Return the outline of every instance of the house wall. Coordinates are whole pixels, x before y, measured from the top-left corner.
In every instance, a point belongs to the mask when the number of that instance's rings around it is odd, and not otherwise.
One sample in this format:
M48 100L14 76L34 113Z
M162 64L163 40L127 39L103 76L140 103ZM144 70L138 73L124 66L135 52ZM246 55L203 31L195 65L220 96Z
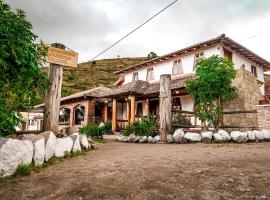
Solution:
M21 114L24 120L24 125L22 124L14 128L18 131L38 131L42 129L43 117L43 113L40 113L22 112L19 114Z

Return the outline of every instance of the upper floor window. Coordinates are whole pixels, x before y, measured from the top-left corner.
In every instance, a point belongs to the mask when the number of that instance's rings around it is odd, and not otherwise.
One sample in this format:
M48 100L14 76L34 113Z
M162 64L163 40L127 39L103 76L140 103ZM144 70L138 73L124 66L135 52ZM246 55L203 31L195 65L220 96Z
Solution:
M196 70L197 66L197 61L200 59L204 58L204 52L199 52L195 54L194 59L193 70Z
M154 80L154 74L153 67L149 68L147 70L147 75L146 79L147 81Z
M177 60L173 61L173 64L172 75L182 74L183 73L182 62L180 58L179 60Z
M251 72L256 78L257 76L257 70L256 66L251 65Z
M222 49L224 50L224 58L228 60L232 61L232 52L226 49Z
M134 72L132 77L132 81L135 81L139 79L138 76L138 72Z

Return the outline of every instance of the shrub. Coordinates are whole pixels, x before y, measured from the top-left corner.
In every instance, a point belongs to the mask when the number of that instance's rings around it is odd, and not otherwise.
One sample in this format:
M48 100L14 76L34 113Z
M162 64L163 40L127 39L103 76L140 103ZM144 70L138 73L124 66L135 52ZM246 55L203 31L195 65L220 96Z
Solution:
M99 127L99 126L95 124L91 124L86 126L85 126L81 128L80 127L80 132L83 134L87 135L89 137L98 137L98 138L102 137L105 131L104 132L104 127Z
M133 133L134 133L139 136L154 136L156 129L157 121L152 115L148 114L149 115L145 118L141 118L140 120L136 121L133 123L126 126L124 130L123 135L128 136Z
M111 133L112 131L112 122L110 121L108 121L103 124L105 124L104 131L107 133Z
M24 164L22 163L17 166L15 174L18 175L22 176L26 176L30 174L32 170L32 164Z

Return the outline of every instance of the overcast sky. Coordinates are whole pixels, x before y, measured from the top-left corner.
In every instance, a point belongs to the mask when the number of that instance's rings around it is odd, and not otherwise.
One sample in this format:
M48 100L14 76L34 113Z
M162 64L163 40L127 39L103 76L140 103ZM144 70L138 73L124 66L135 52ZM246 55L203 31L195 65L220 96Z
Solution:
M154 51L159 55L165 54L182 48L195 43L215 37L223 33L242 44L266 59L270 61L270 0L179 0L178 2L112 49L98 58L110 58L118 56L124 57L146 56L150 51ZM140 24L174 0L4 0L14 9L19 8L26 11L27 16L34 26L34 32L46 43L60 42L79 53L79 61L81 62L90 60L94 56Z

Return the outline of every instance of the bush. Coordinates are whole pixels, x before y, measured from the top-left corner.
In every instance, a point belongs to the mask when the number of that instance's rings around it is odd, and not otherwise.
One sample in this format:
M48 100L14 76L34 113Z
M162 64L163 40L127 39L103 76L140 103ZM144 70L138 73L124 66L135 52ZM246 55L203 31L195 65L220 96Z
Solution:
M89 137L95 137L99 138L102 137L105 131L104 127L99 127L99 126L95 124L91 124L86 126L85 126L81 128L80 129L80 133L87 135Z
M22 163L18 165L15 173L16 175L25 176L29 175L31 173L32 169L32 164L24 164Z
M112 131L112 122L110 121L108 121L103 124L105 124L104 131L107 133L111 133Z
M123 135L128 136L133 133L134 133L139 136L154 136L155 134L156 129L157 121L152 115L148 114L149 115L145 118L141 118L140 120L136 121L133 123L126 126L124 130Z

